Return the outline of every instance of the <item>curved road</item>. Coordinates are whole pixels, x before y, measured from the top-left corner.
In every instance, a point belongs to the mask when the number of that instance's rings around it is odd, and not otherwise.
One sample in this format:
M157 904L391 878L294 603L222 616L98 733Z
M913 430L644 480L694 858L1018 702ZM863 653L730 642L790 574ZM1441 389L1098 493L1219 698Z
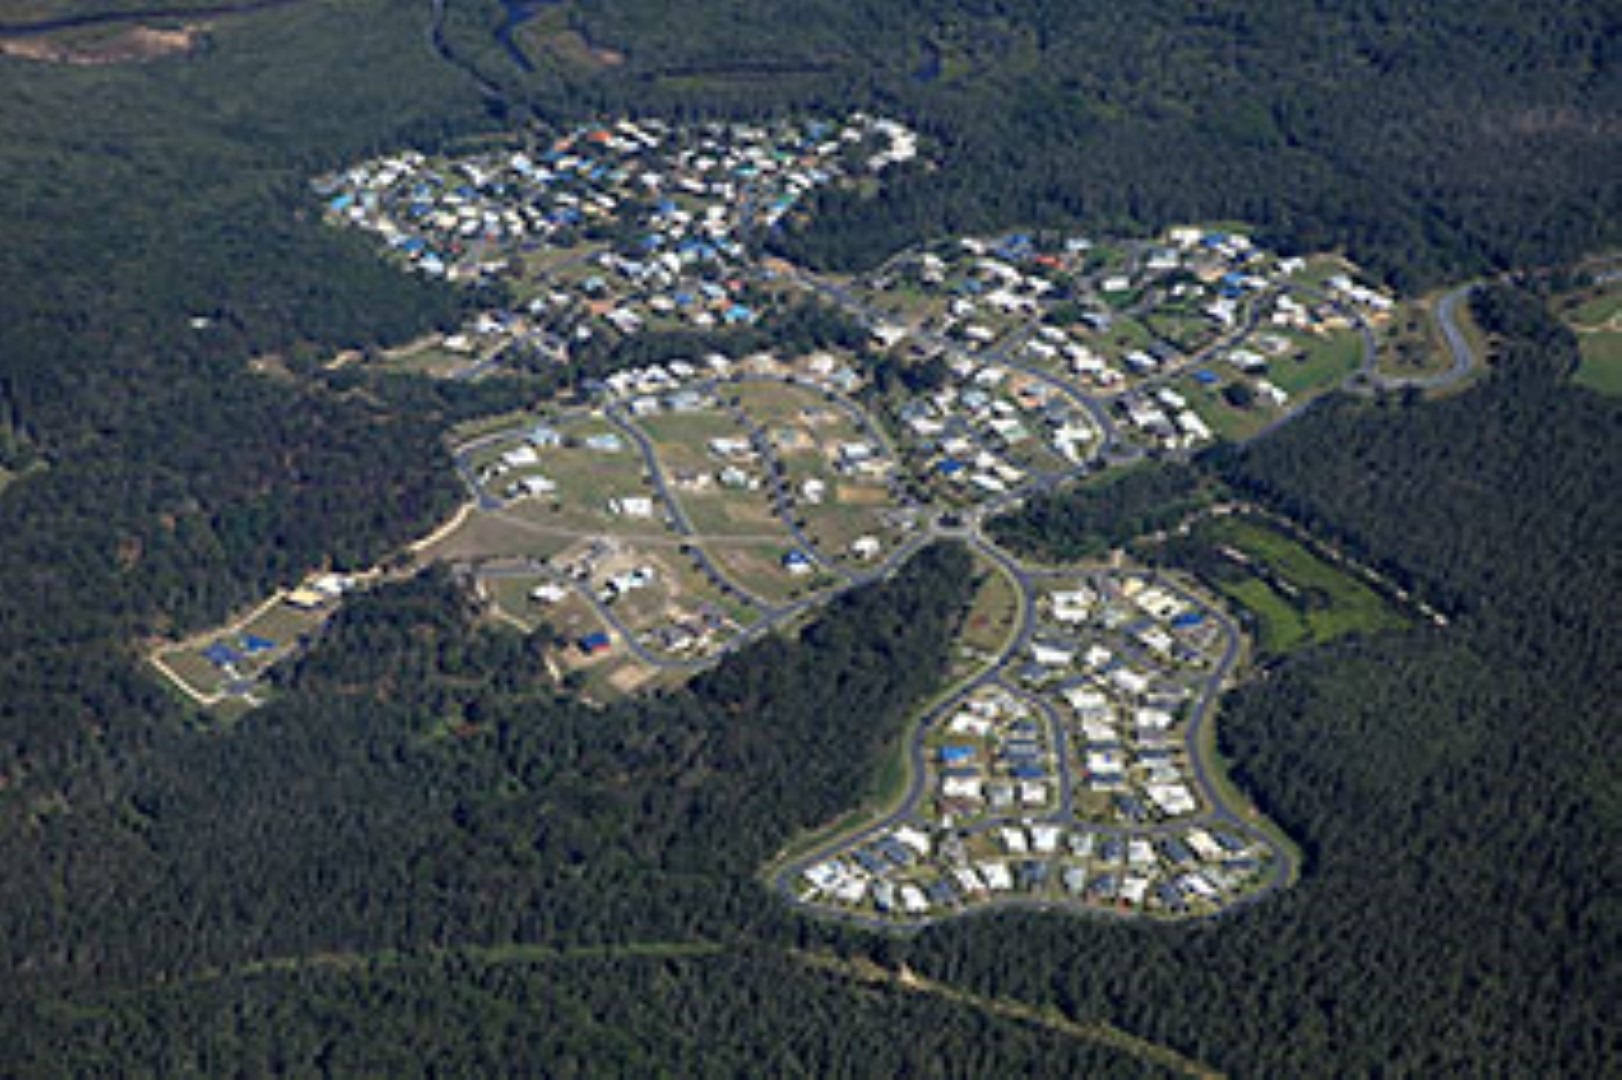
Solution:
M992 663L958 686L915 725L907 741L909 785L899 803L876 820L833 837L773 868L771 884L785 899L816 914L880 930L915 929L966 914L1017 907L1051 910L1101 912L1096 906L1062 898L1036 899L1015 894L988 899L921 918L889 918L804 902L798 887L807 868L840 858L909 823L933 831L920 810L928 795L927 739L938 722L980 689L993 684L1035 705L1049 725L1064 793L1059 808L1035 819L1102 836L1121 838L1177 836L1194 827L1219 826L1267 849L1271 871L1267 879L1244 894L1227 899L1212 915L1222 915L1241 905L1254 902L1288 884L1297 869L1293 853L1269 833L1254 826L1224 800L1199 745L1226 682L1238 664L1243 639L1238 627L1226 614L1174 583L1158 577L1156 584L1211 616L1223 630L1223 650L1204 679L1182 736L1204 808L1193 816L1140 825L1096 822L1075 818L1069 763L1069 738L1057 709L1043 697L1006 679L1009 669L1027 651L1037 629L1035 602L1038 577L1068 576L1030 570L971 528L957 534L1014 580L1021 596L1019 622ZM1013 814L976 823L960 832L973 835L1007 823L1020 824L1029 815Z
M1450 367L1445 371L1429 376L1392 376L1373 373L1373 382L1382 389L1396 389L1411 388L1423 390L1442 389L1457 383L1467 377L1482 361L1475 355L1457 322L1458 306L1469 299L1476 286L1468 284L1454 289L1444 295L1437 303L1434 315L1450 357Z
M1238 833L1267 852L1268 878L1240 895L1225 897L1216 915L1253 902L1289 883L1297 870L1296 855L1280 839L1227 801L1203 748L1222 691L1241 660L1244 637L1229 615L1172 581L1157 577L1159 586L1205 613L1220 630L1222 650L1196 684L1192 709L1181 731L1201 809L1187 817L1143 824L1097 823L1075 817L1070 735L1058 708L1045 697L1006 678L1030 647L1038 629L1036 606L1040 579L1054 572L1028 568L985 536L981 528L988 518L1035 492L1052 489L1099 466L1143 455L1143 449L1125 441L1110 412L1111 395L1091 395L1054 373L1010 355L1030 335L1029 326L1008 335L992 349L977 353L937 334L914 335L948 354L1020 372L1050 387L1091 418L1100 435L1085 461L1051 475L1034 476L1014 489L955 514L940 514L871 570L859 572L840 565L818 550L794 520L793 502L767 431L736 406L723 406L748 435L771 477L773 507L792 539L822 566L836 569L844 579L839 586L785 605L771 605L734 585L695 541L686 547L717 584L745 598L764 616L704 660L675 660L649 651L585 582L573 584L642 661L658 668L698 670L847 590L884 578L922 547L940 538L963 541L1013 582L1018 598L1017 622L996 657L927 710L905 743L910 783L900 802L874 821L825 841L769 871L775 889L799 905L798 883L808 867L849 854L906 822L920 822L931 777L926 747L932 728L973 693L993 684L1032 704L1046 722L1055 753L1062 794L1057 808L1039 819L1099 835L1122 838L1170 836L1204 825ZM1446 373L1410 378L1384 377L1377 372L1378 342L1368 322L1358 313L1304 285L1285 288L1334 302L1362 337L1363 355L1358 380L1365 386L1440 388L1464 379L1478 363L1456 322L1457 308L1472 291L1468 284L1443 296L1434 313L1453 361ZM603 414L635 443L675 532L686 539L698 536L675 494L670 490L653 443L617 401L604 406ZM941 919L1010 907L1075 910L1081 902L1008 895L925 918L900 920L812 905L814 912L886 930L915 928ZM849 289L792 267L791 278L803 288L825 295L866 324L875 325L889 318ZM807 387L838 406L899 465L895 444L864 407L820 385ZM456 450L457 467L485 510L504 505L482 490L468 465L468 452L511 433L477 439ZM1243 341L1256 328L1257 305L1251 304L1240 327L1185 359L1179 371L1219 348ZM729 382L778 381L806 387L798 379L743 374L727 380L705 379L698 387L715 396ZM994 826L1000 819L989 818L966 831L977 832Z

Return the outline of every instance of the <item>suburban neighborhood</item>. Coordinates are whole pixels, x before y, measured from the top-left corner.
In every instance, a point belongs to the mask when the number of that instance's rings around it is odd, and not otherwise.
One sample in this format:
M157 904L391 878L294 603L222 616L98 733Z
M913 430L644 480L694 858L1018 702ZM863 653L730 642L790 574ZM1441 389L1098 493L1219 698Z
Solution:
M411 547L405 570L439 561L455 567L497 620L542 636L555 679L592 702L673 686L764 635L801 624L838 593L883 578L929 542L962 541L1005 591L1011 628L1003 640L978 644L978 667L920 721L908 744L908 785L885 815L772 868L775 887L810 910L899 928L998 903L1029 903L1163 917L1209 916L1287 883L1296 869L1289 845L1214 774L1210 717L1249 647L1238 625L1191 581L1125 564L1028 567L987 537L982 525L1031 496L1146 457L1184 455L1218 440L1247 438L1294 415L1320 395L1372 376L1377 335L1394 305L1338 256L1285 257L1265 250L1235 225L1177 227L1154 239L1110 239L1040 233L956 238L900 253L866 276L827 279L768 252L770 238L828 190L870 194L890 169L927 162L928 146L898 122L862 115L773 125L680 125L623 119L452 158L404 150L313 181L329 222L369 234L402 269L499 298L460 328L363 361L441 379L476 382L595 366L524 410L457 426L446 441L469 501L451 522ZM287 591L219 631L155 648L152 662L196 703L230 716L263 700L271 667L316 637L348 593L377 575L327 573ZM759 342L630 364L595 363L643 334L743 332L796 305L837 313L856 337L804 348Z

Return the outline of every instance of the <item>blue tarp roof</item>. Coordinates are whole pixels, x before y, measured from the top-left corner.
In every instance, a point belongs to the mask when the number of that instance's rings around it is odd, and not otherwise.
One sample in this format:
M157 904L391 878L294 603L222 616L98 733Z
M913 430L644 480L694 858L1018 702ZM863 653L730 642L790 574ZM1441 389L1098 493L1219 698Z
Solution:
M217 666L223 666L237 662L242 658L240 653L229 645L222 643L217 643L208 647L202 651L203 657Z

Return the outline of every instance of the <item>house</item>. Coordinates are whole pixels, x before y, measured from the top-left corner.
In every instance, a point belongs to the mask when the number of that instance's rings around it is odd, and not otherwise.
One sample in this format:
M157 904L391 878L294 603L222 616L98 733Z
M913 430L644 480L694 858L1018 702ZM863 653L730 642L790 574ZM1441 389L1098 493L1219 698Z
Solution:
M881 542L871 535L859 537L852 542L850 548L852 555L865 561L875 558L881 553Z
M895 829L894 836L897 841L916 852L920 856L929 856L931 846L928 836L922 832L910 826L902 826Z
M892 348L906 337L906 327L897 324L884 322L875 325L871 331L872 340L876 346L882 350L888 350Z
M287 604L297 610L304 611L311 611L318 610L329 602L329 598L324 594L310 587L299 587L290 591L285 598Z
M609 635L601 630L581 637L577 641L577 647L581 653L589 657L603 655L611 651L612 643Z
M609 499L608 508L613 515L638 520L651 519L654 515L654 502L652 498L644 496L626 496Z
M979 872L987 887L992 891L1003 892L1012 890L1014 885L1012 875L1006 863L989 861L978 864Z
M1091 590L1082 590L1060 591L1052 594L1052 616L1055 621L1066 624L1075 624L1085 621L1091 610L1093 598Z
M530 591L529 596L533 602L543 605L551 605L560 602L567 597L568 591L564 586L551 582L547 582L540 585Z
M781 564L791 575L798 577L810 574L815 569L811 558L804 552L794 548L782 557Z
M555 494L558 486L556 482L547 477L540 475L534 475L523 478L509 488L507 495L514 497L541 497Z
M202 656L217 668L227 668L241 661L243 657L236 649L223 642L217 642L202 650Z
M1050 643L1036 642L1032 646L1032 653L1034 661L1046 668L1067 667L1074 663L1075 656L1074 649Z
M1040 854L1052 854L1056 852L1064 831L1060 827L1050 824L1039 824L1032 827L1031 834L1033 850Z
M507 469L513 469L527 467L539 464L540 456L532 445L523 445L505 452L501 456L500 461Z

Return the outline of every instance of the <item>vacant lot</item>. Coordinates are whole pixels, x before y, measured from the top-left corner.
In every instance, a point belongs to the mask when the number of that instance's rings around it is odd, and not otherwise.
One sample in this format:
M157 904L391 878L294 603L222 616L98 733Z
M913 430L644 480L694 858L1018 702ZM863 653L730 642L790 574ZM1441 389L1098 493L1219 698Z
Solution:
M1357 370L1362 358L1362 338L1354 329L1339 329L1322 336L1310 333L1292 332L1286 335L1294 346L1287 357L1269 364L1269 380L1295 398L1303 398L1334 389Z
M1596 286L1557 300L1557 308L1577 336L1581 355L1581 363L1574 379L1579 384L1608 395L1622 395L1622 283L1613 282L1603 286Z
M1209 548L1212 559L1206 574L1220 591L1247 611L1256 621L1261 652L1275 656L1351 634L1371 634L1405 626L1408 621L1369 585L1319 557L1292 538L1267 525L1252 520L1231 518L1203 525L1196 532L1195 541Z

